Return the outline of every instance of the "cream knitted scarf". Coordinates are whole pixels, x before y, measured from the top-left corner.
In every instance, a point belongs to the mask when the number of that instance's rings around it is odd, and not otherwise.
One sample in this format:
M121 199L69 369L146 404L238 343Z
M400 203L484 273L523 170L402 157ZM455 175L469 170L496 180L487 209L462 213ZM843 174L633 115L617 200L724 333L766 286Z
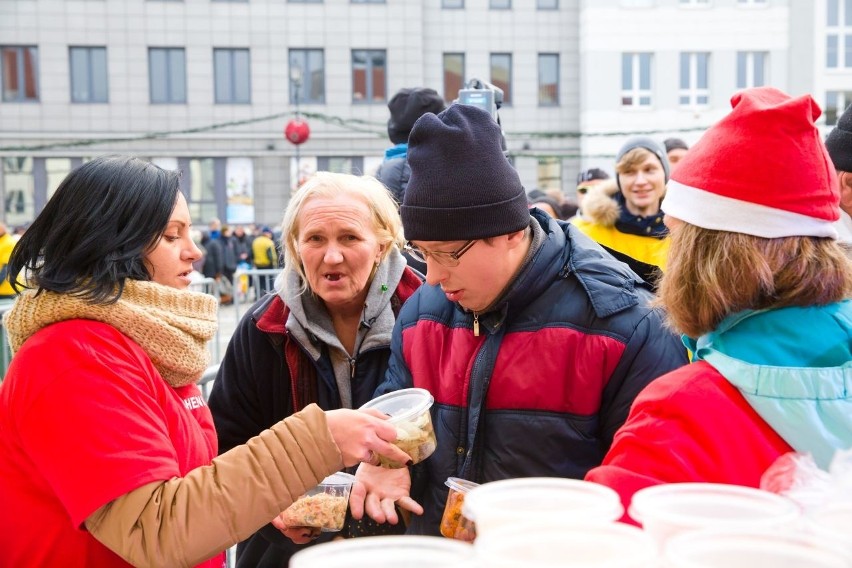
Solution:
M48 325L71 319L89 319L109 324L141 346L166 382L175 388L196 382L206 368L210 359L206 344L214 335L217 328L217 315L218 303L214 297L207 294L176 289L145 281L127 280L122 295L116 303L107 305L93 305L76 296L45 291L36 297L35 290L24 291L4 318L12 351L16 352L29 337Z

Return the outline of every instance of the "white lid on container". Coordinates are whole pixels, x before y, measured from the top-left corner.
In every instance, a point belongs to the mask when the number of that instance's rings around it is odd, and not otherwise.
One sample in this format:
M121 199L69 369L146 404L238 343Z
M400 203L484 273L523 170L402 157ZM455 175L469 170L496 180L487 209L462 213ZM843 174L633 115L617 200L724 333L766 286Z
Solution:
M630 516L643 524L651 520L660 521L677 526L689 528L701 528L723 524L728 527L740 527L777 526L796 522L801 515L801 511L795 502L783 496L755 488L725 484L693 482L658 485L642 489L634 494L629 509Z
M356 479L354 475L344 472L337 472L325 478L319 485L339 485L343 486L348 485L352 485Z
M705 529L680 533L668 540L664 549L665 566L672 568L752 568L764 566L775 568L842 568L852 566L852 558L838 544L813 535L798 534L787 531L757 531L725 528L721 529Z
M639 528L621 523L613 522L588 523L581 525L553 525L543 526L532 523L519 522L515 524L502 526L486 534L478 535L474 544L481 566L491 568L513 568L527 566L538 568L644 568L657 565L658 556L656 547L652 539Z
M298 552L290 560L289 568L351 568L365 566L372 568L458 568L476 567L474 547L468 543L439 537L402 535L404 536L381 536L341 540L317 545Z
M373 408L389 416L388 421L392 423L407 421L421 414L430 408L434 402L434 398L427 390L420 388L408 388L384 394L362 405L360 409L366 409Z
M623 515L623 508L618 493L606 486L592 482L572 479L549 477L531 477L502 480L486 483L469 491L466 495L462 512L467 518L477 522L477 516L493 512L502 515L512 514L517 516L558 513L565 521L577 520L586 521L615 521Z

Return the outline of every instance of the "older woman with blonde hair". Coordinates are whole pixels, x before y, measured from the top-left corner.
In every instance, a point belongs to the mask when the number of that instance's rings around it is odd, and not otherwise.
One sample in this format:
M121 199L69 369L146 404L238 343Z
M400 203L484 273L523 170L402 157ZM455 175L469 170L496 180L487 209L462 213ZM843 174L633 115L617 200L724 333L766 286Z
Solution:
M210 401L222 452L240 444L277 421L315 402L323 409L356 408L371 399L373 392L385 374L390 354L391 331L401 304L421 285L421 277L409 268L400 251L403 243L401 222L395 202L385 187L373 177L320 172L308 180L290 200L283 218L281 236L285 267L275 284L275 293L260 299L244 316L231 339L212 390ZM238 545L237 566L284 565L293 553L319 536L319 532L300 527L286 527L282 517Z
M659 303L667 308L670 324L683 333L696 361L659 378L639 394L602 465L586 477L617 489L627 504L635 491L652 484L695 481L716 482L758 487L764 472L782 455L791 451L808 453L825 469L837 450L852 447L852 267L838 241L834 223L839 217L839 193L834 169L814 123L821 111L809 96L792 98L771 87L743 91L732 98L733 111L705 134L675 170L662 206L672 235L668 266L659 286Z

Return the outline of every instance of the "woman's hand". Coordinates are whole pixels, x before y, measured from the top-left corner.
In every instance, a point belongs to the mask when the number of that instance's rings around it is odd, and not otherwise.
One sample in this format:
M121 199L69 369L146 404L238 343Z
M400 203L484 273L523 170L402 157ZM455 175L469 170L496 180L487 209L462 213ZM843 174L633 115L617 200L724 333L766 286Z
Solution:
M411 478L408 468L392 469L378 467L363 462L356 472L356 481L353 485L350 494L350 511L356 520L362 518L365 510L369 516L379 523L387 522L396 525L399 521L394 504L419 516L423 513L423 507L410 497Z
M410 456L392 444L397 435L396 428L386 421L387 416L373 409L362 410L339 409L326 412L326 416L328 427L343 457L344 464L348 467L363 462L375 464L379 463L379 455L394 461L407 464L411 462Z
M285 521L285 511L272 520L271 524L280 531L288 538L296 544L306 544L312 542L320 536L321 532L321 528L317 527L288 527Z

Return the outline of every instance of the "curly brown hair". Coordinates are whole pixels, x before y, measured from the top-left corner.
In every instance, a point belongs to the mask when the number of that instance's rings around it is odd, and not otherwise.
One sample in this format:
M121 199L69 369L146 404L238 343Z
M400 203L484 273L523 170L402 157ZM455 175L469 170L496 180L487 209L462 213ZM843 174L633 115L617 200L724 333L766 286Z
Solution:
M824 305L852 297L852 262L839 244L832 239L796 236L770 239L744 234L706 229L686 223L679 223L670 228L671 242L666 271L659 282L657 304L667 309L669 326L693 338L714 330L724 318L739 311L800 306Z

